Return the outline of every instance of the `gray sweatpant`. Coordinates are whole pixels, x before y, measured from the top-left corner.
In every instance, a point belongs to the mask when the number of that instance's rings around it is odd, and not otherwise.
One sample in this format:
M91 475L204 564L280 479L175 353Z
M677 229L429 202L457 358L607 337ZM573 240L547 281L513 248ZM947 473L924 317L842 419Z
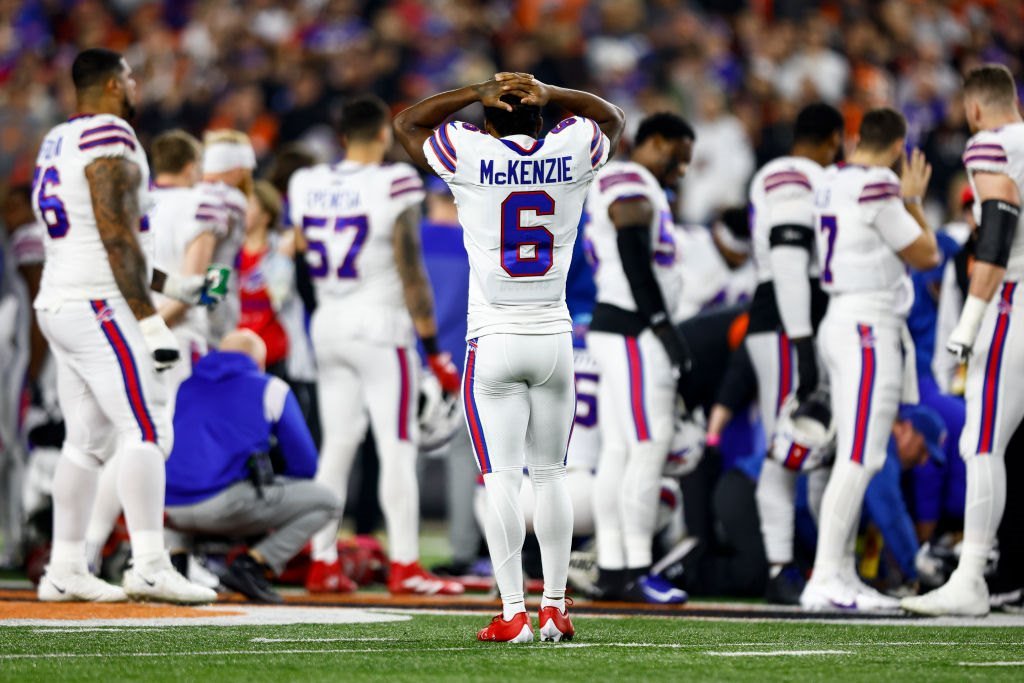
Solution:
M185 534L211 534L231 536L250 536L274 530L253 548L276 574L280 574L286 564L327 521L340 515L338 498L328 488L311 480L298 480L278 478L273 485L263 486L263 498L259 497L255 487L248 481L239 482L211 498L191 505L166 507L166 513L171 526Z

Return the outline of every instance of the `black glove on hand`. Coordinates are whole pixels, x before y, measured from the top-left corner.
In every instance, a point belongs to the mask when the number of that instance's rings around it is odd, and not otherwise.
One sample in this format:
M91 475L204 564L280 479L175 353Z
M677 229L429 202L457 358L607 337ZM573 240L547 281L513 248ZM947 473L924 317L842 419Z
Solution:
M805 337L792 341L796 351L797 359L798 383L796 394L798 402L803 402L817 389L819 382L818 366L812 337Z
M665 348L673 366L679 369L680 373L685 374L691 370L692 364L692 356L688 345L679 331L669 320L665 319L651 325L651 329Z

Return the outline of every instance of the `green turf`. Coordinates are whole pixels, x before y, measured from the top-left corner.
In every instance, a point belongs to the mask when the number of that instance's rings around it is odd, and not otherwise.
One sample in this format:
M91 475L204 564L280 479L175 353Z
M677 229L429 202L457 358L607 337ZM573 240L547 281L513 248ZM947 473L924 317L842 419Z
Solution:
M773 622L754 623L644 618L615 619L579 617L576 622L579 634L572 648L545 643L519 645L475 643L472 635L485 619L478 616L420 616L406 622L364 625L233 627L169 627L39 634L32 627L0 627L0 680L18 682L96 680L200 681L420 680L695 680L862 680L912 681L1020 679L1024 667L965 668L959 662L1024 661L1024 640L1020 629L894 627ZM764 652L776 650L844 650L850 654L819 654L810 656L718 657L707 652ZM386 638L387 641L301 642L313 638ZM254 638L293 639L300 642L252 642ZM646 647L642 645L675 644L676 648ZM30 654L32 658L9 658L13 654Z

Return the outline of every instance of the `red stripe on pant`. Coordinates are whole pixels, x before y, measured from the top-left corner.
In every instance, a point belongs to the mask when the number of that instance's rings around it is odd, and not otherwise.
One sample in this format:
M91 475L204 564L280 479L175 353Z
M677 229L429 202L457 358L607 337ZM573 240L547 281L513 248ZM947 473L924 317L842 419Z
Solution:
M464 375L463 390L463 401L469 424L471 439L481 472L485 474L491 471L490 462L482 425L480 421L474 394L474 384L476 353L476 343L469 342L466 366Z
M981 425L977 450L977 454L990 454L993 447L996 428L996 415L998 407L998 396L1002 361L1010 320L1010 314L1013 296L1017 285L1015 282L1006 282L1003 286L999 304L1000 308L993 335L993 339L986 362L986 370L982 396Z
M851 456L851 461L863 464L864 453L866 446L866 440L872 401L876 362L873 331L871 327L866 325L857 325L861 346L862 365L859 386L855 424L854 441Z
M631 405L638 441L649 441L650 436L644 403L644 388L642 359L636 337L626 337L627 360L630 383L630 391Z
M785 333L779 333L778 338L779 370L779 387L776 405L776 412L780 410L785 400L793 390L793 383L792 354L789 338Z
M397 352L400 374L400 393L398 411L398 437L400 441L409 441L409 404L410 388L409 365L407 357L407 352L405 348L398 348Z
M156 429L145 403L137 367L127 342L113 318L113 310L109 308L105 300L92 300L91 304L103 332L111 346L118 361L130 407L140 430L144 442L157 443Z

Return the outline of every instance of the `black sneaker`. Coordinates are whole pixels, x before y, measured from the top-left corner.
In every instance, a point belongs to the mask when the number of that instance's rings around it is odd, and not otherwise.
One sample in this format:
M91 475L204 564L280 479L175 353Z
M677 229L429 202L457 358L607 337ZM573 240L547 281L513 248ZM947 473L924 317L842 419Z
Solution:
M247 554L242 554L237 557L228 568L227 572L220 578L223 585L246 596L250 599L258 602L278 604L283 603L283 598L273 588L267 578L268 570L266 566L258 562L251 556Z
M990 595L990 607L1007 613L1018 614L1024 613L1024 590L1017 589L1003 593Z
M805 586L806 582L798 567L792 564L788 564L775 576L769 579L766 589L765 599L768 603L784 605L799 605L801 595Z

